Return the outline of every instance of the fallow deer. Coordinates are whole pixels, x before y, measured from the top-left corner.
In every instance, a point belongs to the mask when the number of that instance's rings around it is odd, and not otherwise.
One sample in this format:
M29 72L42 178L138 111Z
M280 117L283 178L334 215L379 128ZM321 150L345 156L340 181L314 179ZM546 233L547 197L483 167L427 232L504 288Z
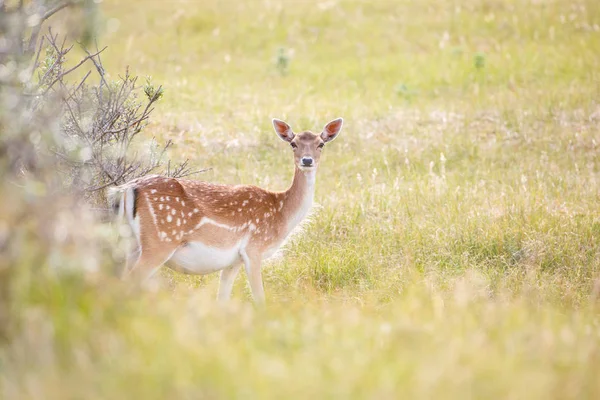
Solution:
M307 131L295 135L287 122L276 119L272 121L276 133L283 140L289 143L293 150L295 172L291 186L284 192L273 192L255 186L243 185L232 186L201 181L155 176L138 178L112 190L111 201L121 215L125 215L135 237L137 246L129 257L124 277L135 275L143 279L150 277L164 264L168 267L188 273L201 275L221 271L218 300L226 300L230 298L234 281L243 262L248 277L253 298L258 303L264 302L264 292L261 271L261 262L274 254L309 212L313 202L316 174L323 146L336 138L342 128L343 120L339 118L327 123L320 135Z

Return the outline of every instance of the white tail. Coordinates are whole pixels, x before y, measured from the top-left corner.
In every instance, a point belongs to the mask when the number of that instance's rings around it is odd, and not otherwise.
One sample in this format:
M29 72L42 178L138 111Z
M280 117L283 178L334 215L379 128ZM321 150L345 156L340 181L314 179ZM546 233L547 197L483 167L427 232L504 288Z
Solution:
M320 136L308 131L296 135L285 122L274 119L273 124L277 135L291 145L294 155L295 172L293 182L289 189L283 192L273 192L253 186L230 186L199 181L153 176L139 178L112 190L110 201L120 214L125 216L134 233L138 245L131 258L135 258L135 264L127 267L124 276L133 274L143 278L149 277L164 264L191 274L206 274L221 270L221 279L218 298L223 301L230 297L234 280L243 262L245 266L254 300L258 302L264 302L264 294L261 272L261 261L275 253L293 230L309 212L313 201L316 171L324 144L334 139L342 129L342 118L328 122Z

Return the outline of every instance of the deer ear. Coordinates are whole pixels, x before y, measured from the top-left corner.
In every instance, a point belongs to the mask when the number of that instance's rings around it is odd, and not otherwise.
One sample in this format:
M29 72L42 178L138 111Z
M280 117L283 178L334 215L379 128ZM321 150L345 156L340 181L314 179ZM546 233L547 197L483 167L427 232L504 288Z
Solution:
M338 118L334 120L325 125L322 134L321 132L321 137L324 142L329 142L335 139L340 132L342 128L343 122L343 118Z
M277 119L274 118L272 121L275 131L279 137L283 140L287 142L291 142L294 138L295 135L292 131L291 127L285 122L281 120Z

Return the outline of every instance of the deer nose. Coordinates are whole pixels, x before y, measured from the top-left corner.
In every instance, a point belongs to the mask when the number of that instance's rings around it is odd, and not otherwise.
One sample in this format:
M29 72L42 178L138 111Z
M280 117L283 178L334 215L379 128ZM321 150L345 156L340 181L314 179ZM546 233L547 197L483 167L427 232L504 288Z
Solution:
M303 157L301 160L303 166L312 166L313 162L313 159L310 157Z

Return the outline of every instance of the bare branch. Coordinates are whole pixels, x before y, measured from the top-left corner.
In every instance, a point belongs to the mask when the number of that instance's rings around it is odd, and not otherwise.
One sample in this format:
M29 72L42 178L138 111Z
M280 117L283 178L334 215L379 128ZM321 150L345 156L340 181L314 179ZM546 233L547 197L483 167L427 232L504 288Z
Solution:
M77 64L73 67L66 71L59 74L58 77L53 80L42 94L43 95L49 91L55 83L59 81L65 76L74 71L82 65L88 60L99 54L107 48L108 47L104 47L103 49L91 55L87 56L84 58Z
M108 86L108 85L105 79L105 71L102 65L101 60L99 54L106 48L105 46L102 50L98 51L98 47L96 42L96 53L93 55L88 51L86 47L79 43L82 48L86 53L89 58L93 63L96 68L96 69L101 80L101 84L100 89L102 86L102 84ZM97 60L93 57L97 55L98 60Z
M75 4L77 1L69 0L62 3L57 4L56 6L48 10L46 10L40 18L38 25L33 28L29 41L27 49L28 52L34 52L36 44L38 40L39 34L44 22L52 16L65 8Z
M30 80L33 76L34 72L38 67L39 58L42 50L45 38L43 35L40 41L38 49L36 53L34 61L31 67L31 71Z
M142 88L137 86L137 77L131 76L129 70L116 81L108 81L100 55L107 47L91 52L82 45L85 55L75 66L65 69L67 58L73 47L49 29L48 33L42 38L51 50L44 61L42 53L42 45L38 48L36 58L33 64L34 68L44 68L38 75L39 79L36 96L32 96L31 104L58 101L62 108L61 124L64 140L51 149L57 163L55 167L70 190L98 205L103 201L102 190L110 186L124 183L134 178L151 173L159 173L175 177L182 177L206 171L191 169L188 159L176 165L167 159L167 151L172 145L171 140L161 145L152 140L148 157L142 157L132 150L133 141L146 125L158 101L163 94L162 86L154 87L149 80ZM80 80L71 84L65 78L83 66L88 60L94 64L94 68L86 72ZM98 76L99 84L89 84L91 75Z
M43 23L44 20L45 21L53 15L65 8L75 4L76 2L77 1L70 0L58 5L51 9L45 12L41 19Z
M66 101L68 101L72 99L75 94L79 91L91 73L91 71L88 71L86 75L83 78L78 85L72 92L65 100Z

